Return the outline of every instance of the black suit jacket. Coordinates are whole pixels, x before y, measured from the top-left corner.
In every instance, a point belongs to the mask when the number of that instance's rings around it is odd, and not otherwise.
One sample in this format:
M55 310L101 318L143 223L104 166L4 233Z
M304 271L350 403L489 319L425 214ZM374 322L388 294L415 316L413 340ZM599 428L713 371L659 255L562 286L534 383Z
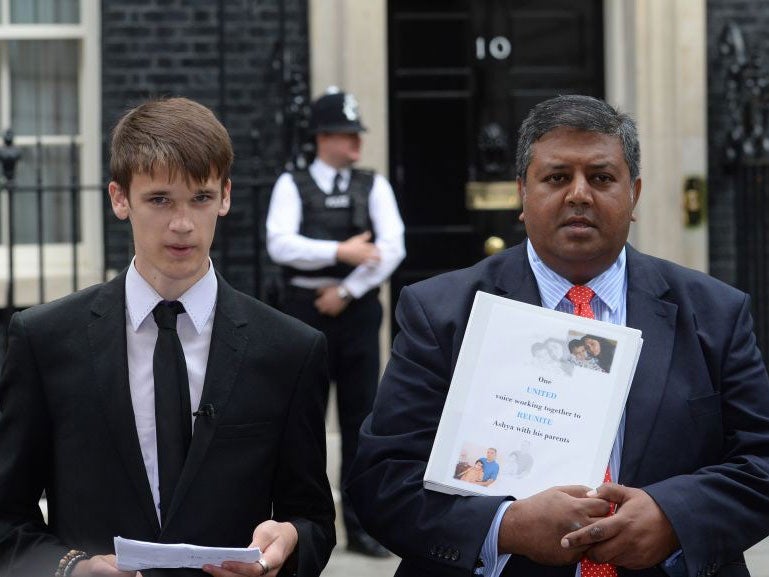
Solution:
M626 407L626 425L619 483L645 489L663 509L681 541L687 575L748 576L741 552L769 534L769 380L754 339L748 296L710 277L640 253L627 246L627 325L643 330L643 348ZM392 357L382 381L372 414L362 426L359 450L348 488L365 528L404 559L397 576L470 575L496 511L504 497L459 497L424 490L422 480L474 297L479 290L540 306L540 295L522 244L471 267L419 283L402 290L396 314L401 330L394 343ZM573 577L576 567L547 567L513 555L503 575L535 577ZM663 576L659 568L636 572L621 570L620 575Z
M10 325L9 347L0 382L0 576L51 576L60 557L72 547L93 554L113 553L113 536L160 542L236 547L247 546L258 523L271 518L294 523L299 533L298 548L289 568L301 575L319 575L334 545L334 506L325 470L324 401L328 386L324 337L317 331L231 288L221 277L201 404L211 404L216 409L214 418L197 417L188 456L164 528L159 526L138 441L129 388L126 348L125 273L112 281L14 315ZM45 526L37 502L44 488L48 498L49 524ZM153 573L183 576L204 575L196 569Z

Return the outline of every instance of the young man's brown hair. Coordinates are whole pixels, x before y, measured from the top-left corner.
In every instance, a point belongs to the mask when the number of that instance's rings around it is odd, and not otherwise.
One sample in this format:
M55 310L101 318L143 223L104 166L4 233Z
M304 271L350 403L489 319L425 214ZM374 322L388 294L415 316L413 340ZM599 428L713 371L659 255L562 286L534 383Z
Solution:
M167 169L171 180L181 173L193 182L205 182L213 174L218 176L223 186L229 176L233 158L232 142L225 128L208 108L187 98L175 97L148 101L129 111L119 122L113 131L111 145L111 177L128 195L132 177L136 173L154 175L155 170L162 168Z

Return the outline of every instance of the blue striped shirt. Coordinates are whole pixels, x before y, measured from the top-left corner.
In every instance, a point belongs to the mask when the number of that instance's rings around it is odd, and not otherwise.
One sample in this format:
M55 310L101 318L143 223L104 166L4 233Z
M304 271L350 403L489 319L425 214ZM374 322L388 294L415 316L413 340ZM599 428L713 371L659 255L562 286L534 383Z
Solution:
M596 292L590 304L596 319L624 326L626 322L626 301L627 291L626 252L624 247L617 259L608 269L584 285ZM527 240L527 256L538 286L542 307L573 314L574 310L573 304L566 298L566 294L573 284L550 269L538 256L531 243ZM486 577L499 577L510 556L509 554L498 554L498 533L504 513L511 502L507 501L500 506L482 547L480 557L485 567L475 572ZM616 482L619 478L621 454L624 438L625 416L623 412L610 457L609 467L612 480ZM580 577L580 569L578 565L575 577Z
M614 324L626 325L626 299L627 291L626 252L624 246L617 259L608 269L584 285L596 292L590 304L596 319ZM550 269L536 253L531 243L527 240L527 249L528 259L536 279L543 307L573 314L574 310L573 304L566 298L566 294L573 284ZM609 466L612 480L617 483L620 470L620 461L624 437L625 417L623 413L610 458Z

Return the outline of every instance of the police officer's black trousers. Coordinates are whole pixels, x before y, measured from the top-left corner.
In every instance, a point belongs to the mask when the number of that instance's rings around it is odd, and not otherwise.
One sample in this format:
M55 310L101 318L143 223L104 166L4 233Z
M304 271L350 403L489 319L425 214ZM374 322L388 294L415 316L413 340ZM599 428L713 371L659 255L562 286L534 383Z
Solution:
M325 334L328 343L330 379L336 383L339 423L342 440L341 482L344 487L357 449L359 429L363 421L371 410L377 387L379 375L379 330L382 318L382 309L378 297L378 290L372 290L359 299L351 301L345 310L336 318L320 314L314 306L315 290L302 289L288 286L283 308L285 312L316 328ZM348 536L362 531L355 513L344 492L342 499L345 526Z

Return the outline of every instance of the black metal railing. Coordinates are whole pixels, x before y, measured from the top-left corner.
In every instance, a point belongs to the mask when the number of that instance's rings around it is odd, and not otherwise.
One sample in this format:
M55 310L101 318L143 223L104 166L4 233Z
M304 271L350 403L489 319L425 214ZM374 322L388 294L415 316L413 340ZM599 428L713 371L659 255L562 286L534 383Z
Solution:
M769 296L766 292L769 288L769 222L769 157L760 159L743 159L735 168L734 177L736 184L735 208L737 256L737 286L749 293L752 298L752 311L756 324L756 332L760 347L765 357L769 351Z
M723 59L725 74L726 101L729 118L729 125L723 152L725 175L734 191L735 269L736 286L750 295L757 339L765 360L769 357L769 229L769 117L769 68L759 55L750 55L741 29L735 23L729 23L722 32L719 41L719 51Z
M46 147L39 138L32 146L15 146L13 133L9 128L3 135L3 144L0 148L0 163L2 167L2 193L5 201L0 205L0 252L6 256L6 268L0 272L0 277L5 283L1 310L0 351L4 351L7 327L14 312L31 305L45 302L54 296L80 289L83 281L80 265L83 234L81 228L82 222L81 201L84 191L103 191L102 185L82 185L80 177L80 147L74 137L66 144ZM69 254L69 266L49 261L48 249L53 243ZM55 179L51 179L46 171L50 166L44 153L45 148L58 148L59 155ZM53 294L50 290L51 268L56 270L57 287ZM102 270L91 271L96 279L104 277L102 263L91 263ZM36 262L17 261L21 255ZM62 280L61 270L67 270ZM97 223L96 230L102 230Z

